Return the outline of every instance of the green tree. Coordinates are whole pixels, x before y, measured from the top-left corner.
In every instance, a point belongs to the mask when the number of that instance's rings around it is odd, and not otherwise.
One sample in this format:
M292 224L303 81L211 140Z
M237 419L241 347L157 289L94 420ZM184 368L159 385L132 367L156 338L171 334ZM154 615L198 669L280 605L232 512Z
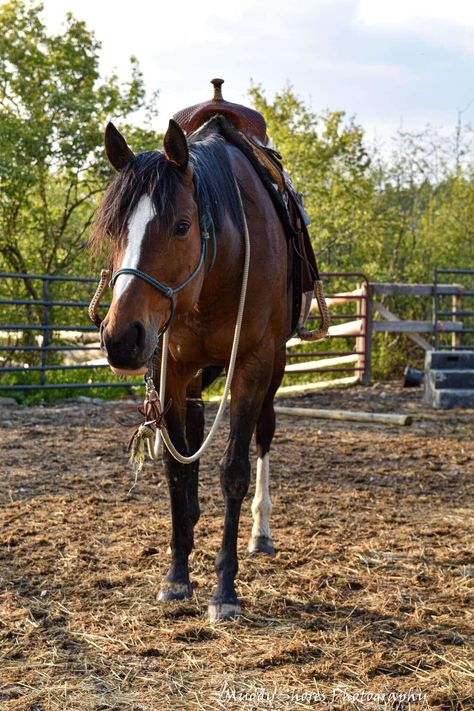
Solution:
M40 3L12 0L0 7L0 233L0 268L18 272L66 273L83 269L86 260L83 249L97 200L111 174L103 154L103 131L106 121L112 118L124 126L131 112L146 108L151 120L156 113L156 95L147 105L143 80L136 58L130 58L130 79L122 83L115 74L101 81L98 68L100 44L85 24L68 13L63 31L57 35L48 34L41 16L43 8ZM142 130L127 128L127 135L143 149L157 145L158 136L148 127ZM26 281L25 287L31 292L33 286Z
M474 176L472 154L469 146L471 130L467 126L464 131L458 126L452 135L441 135L435 130L428 127L422 132L414 133L399 131L394 140L394 148L390 155L378 155L373 163L377 187L377 209L383 218L379 223L382 248L381 256L377 264L385 279L395 281L431 281L434 266L457 267L472 267L472 243L474 219Z
M304 194L306 208L312 220L310 229L316 252L324 270L362 270L374 281L430 281L434 266L468 266L472 264L472 242L474 218L474 174L471 145L473 129L459 122L451 136L429 127L418 133L399 131L393 142L393 149L389 154L366 146L362 129L341 111L314 113L296 96L290 84L269 101L260 86L252 86L249 93L254 105L265 117L270 135L283 156L284 163L299 190Z
M364 260L364 251L360 242L362 238L366 242L374 238L374 181L371 173L369 157L363 139L363 130L352 120L347 120L343 111L327 111L320 115L310 111L295 94L292 86L288 85L269 102L260 86L252 86L249 93L254 105L264 116L267 122L268 132L283 157L284 163L298 189L305 196L305 207L312 221L310 230L315 250L324 269L360 269Z

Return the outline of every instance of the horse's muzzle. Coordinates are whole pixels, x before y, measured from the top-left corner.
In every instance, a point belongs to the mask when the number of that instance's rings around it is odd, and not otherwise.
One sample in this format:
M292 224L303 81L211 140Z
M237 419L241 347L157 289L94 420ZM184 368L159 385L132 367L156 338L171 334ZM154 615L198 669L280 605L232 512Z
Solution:
M148 340L145 328L140 321L136 321L127 326L124 330L119 333L116 329L109 329L106 318L101 325L101 347L105 352L111 368L116 373L122 375L140 375L146 373L148 369L148 363L151 356L151 350L148 346L147 342Z

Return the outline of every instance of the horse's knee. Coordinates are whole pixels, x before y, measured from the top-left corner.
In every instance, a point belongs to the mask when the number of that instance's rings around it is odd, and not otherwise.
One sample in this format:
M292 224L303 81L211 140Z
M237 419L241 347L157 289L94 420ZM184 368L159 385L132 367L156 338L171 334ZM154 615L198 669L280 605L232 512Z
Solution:
M224 497L234 499L243 499L247 493L250 481L250 462L248 456L244 457L229 453L224 456L220 463L221 477L221 486Z

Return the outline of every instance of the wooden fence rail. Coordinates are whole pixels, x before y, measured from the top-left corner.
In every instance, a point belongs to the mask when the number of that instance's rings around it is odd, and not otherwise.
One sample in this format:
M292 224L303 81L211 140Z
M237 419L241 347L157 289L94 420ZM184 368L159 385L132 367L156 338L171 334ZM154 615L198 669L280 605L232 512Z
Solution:
M469 288L461 284L439 284L371 283L362 275L356 288L330 295L326 300L331 311L336 307L356 302L356 315L338 314L332 319L344 321L339 323L331 323L328 338L355 338L354 352L338 353L334 351L322 353L316 361L317 352L307 353L312 359L288 364L285 371L287 375L327 371L352 371L352 374L334 380L287 387L284 391L308 391L336 385L347 385L356 382L370 384L372 333L397 333L404 334L424 351L432 350L435 337L443 333L452 334L452 347L461 347L463 334L473 333L474 329L467 327L462 317L473 317L473 312L462 308L462 298L474 296L474 288ZM379 298L400 296L429 297L434 300L444 297L452 297L450 308L443 311L436 311L437 316L449 317L449 320L434 318L430 320L406 319L401 318L381 302ZM292 351L302 343L297 339L291 339L287 344L289 358L303 358L304 354ZM317 302L313 301L310 314L318 314ZM325 276L349 276L349 274L333 274ZM374 319L374 313L381 317Z
M326 351L304 353L294 350L304 344L296 337L287 342L287 353L288 359L311 357L313 360L304 360L300 362L287 364L285 371L286 375L298 375L312 373L330 372L339 373L335 380L325 380L281 388L279 393L307 392L335 386L346 386L360 381L368 384L370 380L370 357L371 319L372 309L370 301L370 286L364 274L347 272L321 274L326 286L326 291L330 292L332 279L357 280L356 288L332 293L325 300L331 312L332 323L329 328L328 339L354 339L353 349L339 352L334 347ZM355 304L355 313L336 311L337 307L347 306L349 304ZM314 299L309 314L318 318L318 304Z

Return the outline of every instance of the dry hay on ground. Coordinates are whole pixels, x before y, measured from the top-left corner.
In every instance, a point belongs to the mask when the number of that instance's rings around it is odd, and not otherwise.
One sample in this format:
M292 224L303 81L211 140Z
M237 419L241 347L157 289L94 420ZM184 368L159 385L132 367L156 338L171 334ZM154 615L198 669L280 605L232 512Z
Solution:
M250 499L246 500L241 526L238 589L245 615L240 621L209 626L205 609L215 581L213 566L220 539L223 506L218 482L218 463L226 437L223 432L202 465L202 517L196 532L196 549L192 556L193 600L159 605L155 597L167 563L166 551L170 528L166 488L160 471L149 464L134 487L125 452L128 431L116 421L124 406L69 403L33 408L11 407L3 412L0 431L3 468L1 524L0 703L1 710L202 709L397 708L392 702L352 702L344 693L413 693L425 695L427 700L398 708L471 709L474 675L472 648L472 584L474 575L472 521L473 413L435 413L421 405L421 391L406 392L390 387L327 393L291 401L303 406L401 411L419 415L411 429L280 417L272 458L273 532L278 551L274 558L248 556L245 551L251 526Z

